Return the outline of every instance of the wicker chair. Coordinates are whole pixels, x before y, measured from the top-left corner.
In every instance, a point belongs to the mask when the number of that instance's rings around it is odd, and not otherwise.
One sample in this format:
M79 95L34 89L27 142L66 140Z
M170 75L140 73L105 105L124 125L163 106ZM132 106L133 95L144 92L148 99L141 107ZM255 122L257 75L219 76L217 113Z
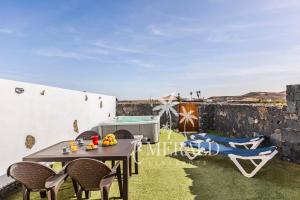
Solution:
M89 131L85 131L79 134L75 139L76 140L80 139L81 137L84 140L91 140L91 137L97 135L98 135L100 139L100 136L98 132L91 130L87 130ZM77 195L78 187L76 181L72 179L74 190ZM86 191L85 193L87 200L89 197L89 192ZM63 166L67 164L68 163L64 163L62 164Z
M30 200L30 192L37 192L35 191L43 192L47 191L49 200L55 200L60 186L68 176L62 171L59 173L57 173L50 168L38 163L32 162L20 162L11 165L7 170L7 176L11 177L21 183L23 187L23 200Z
M81 158L71 161L66 167L66 172L71 178L77 182L79 187L76 195L78 200L82 200L82 192L85 191L89 192L90 191L96 191L101 190L101 195L103 200L108 200L109 194L109 190L113 181L115 176L117 176L119 185L120 195L122 198L122 182L121 171L119 162L111 169L106 165L102 162L94 159Z
M100 137L99 133L95 131L91 130L89 130L84 132L83 132L78 135L75 140L80 139L78 138L83 138L83 140L91 140L91 137L97 135Z
M134 139L134 137L132 133L127 130L123 129L119 130L118 130L114 132L115 137L117 138L115 139Z

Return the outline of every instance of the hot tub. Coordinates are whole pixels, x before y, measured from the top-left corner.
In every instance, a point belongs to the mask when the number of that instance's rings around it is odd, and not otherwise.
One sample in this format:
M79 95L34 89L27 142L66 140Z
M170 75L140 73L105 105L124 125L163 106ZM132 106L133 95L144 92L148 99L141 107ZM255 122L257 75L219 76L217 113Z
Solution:
M160 121L160 117L158 116L120 116L113 118L113 119L99 124L99 132L102 136L103 138L107 133L112 133L117 130L124 129L129 131L134 135L142 135L143 137L143 142L157 143L159 141Z

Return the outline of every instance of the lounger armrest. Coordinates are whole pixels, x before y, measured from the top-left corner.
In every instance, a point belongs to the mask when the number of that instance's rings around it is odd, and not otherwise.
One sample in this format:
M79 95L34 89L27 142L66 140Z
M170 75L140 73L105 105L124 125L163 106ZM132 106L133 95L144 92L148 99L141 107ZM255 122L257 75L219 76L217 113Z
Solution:
M195 135L191 135L190 138L191 140L195 140Z
M55 175L50 177L50 178L47 179L45 183L45 187L46 189L50 189L57 186L58 185L59 185L64 182L64 181L67 177L68 176L65 172L64 174L64 170L61 171Z
M232 159L237 159L250 160L261 159L265 157L273 158L278 152L276 149L269 154L260 155L254 156L241 156L232 154L228 154L228 157Z
M259 139L247 142L242 143L240 142L229 142L229 144L242 145L249 145L254 143L263 141L264 139L265 138L261 138Z
M259 137L261 138L256 138L258 139L254 140L247 142L242 143L234 142L229 142L228 144L232 147L236 148L238 146L244 146L246 149L250 149L246 146L249 145L253 145L249 148L252 149L256 149L264 139L264 137Z

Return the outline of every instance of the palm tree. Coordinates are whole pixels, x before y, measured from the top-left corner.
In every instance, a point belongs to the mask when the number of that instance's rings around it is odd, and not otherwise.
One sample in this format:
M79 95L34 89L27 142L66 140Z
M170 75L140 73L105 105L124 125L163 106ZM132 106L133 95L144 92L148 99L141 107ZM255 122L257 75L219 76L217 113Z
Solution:
M199 99L200 97L201 91L196 91L197 98Z
M186 133L186 126L188 123L192 123L190 124L194 127L195 125L193 119L195 119L196 121L197 117L193 115L194 110L193 112L192 110L188 112L187 112L185 108L186 107L182 107L182 113L180 113L178 114L182 116L182 118L179 122L180 124L184 123L184 134L187 138Z
M177 102L173 102L174 94L172 93L167 101L163 99L159 99L159 102L162 104L153 108L153 111L159 111L159 115L160 117L165 113L167 117L168 119L169 117L170 131L172 127L172 113L176 116L178 116L178 114L176 110L173 107L179 103ZM168 139L170 139L170 137L171 131L169 133Z
M177 95L177 101L180 102L181 102L181 97L179 92Z

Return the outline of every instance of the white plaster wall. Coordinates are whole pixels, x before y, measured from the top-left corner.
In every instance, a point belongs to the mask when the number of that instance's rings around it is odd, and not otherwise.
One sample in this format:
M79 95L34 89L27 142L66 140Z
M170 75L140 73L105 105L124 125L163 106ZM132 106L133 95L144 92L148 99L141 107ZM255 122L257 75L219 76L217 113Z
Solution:
M0 175L5 173L8 166L14 162L21 161L22 157L63 140L73 139L79 134L74 132L73 127L74 120L78 121L79 133L91 129L101 122L108 120L109 116L114 118L116 111L116 97L92 93L88 93L51 87L8 80L0 79L0 167ZM30 150L25 147L25 139L28 134L33 135L36 140L36 144ZM24 88L24 93L20 94L15 93L15 87ZM100 103L99 96L103 102L103 107L100 109ZM46 91L44 96L40 94L44 89ZM85 101L85 93L88 97L88 101Z

